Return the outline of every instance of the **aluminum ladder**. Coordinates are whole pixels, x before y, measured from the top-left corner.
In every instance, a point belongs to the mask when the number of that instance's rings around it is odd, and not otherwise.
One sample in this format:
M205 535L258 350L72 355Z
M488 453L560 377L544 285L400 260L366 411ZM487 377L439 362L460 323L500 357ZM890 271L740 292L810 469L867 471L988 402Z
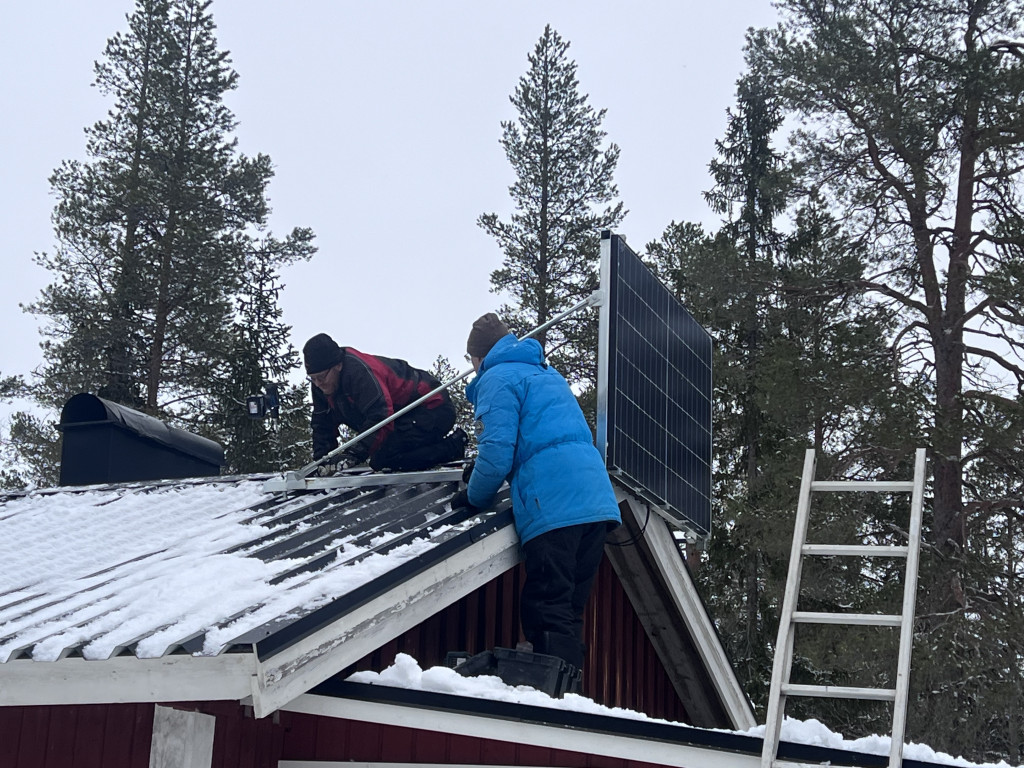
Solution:
M906 720L920 546L926 461L924 448L916 450L913 481L903 482L875 481L818 481L814 480L816 460L813 448L806 452L785 592L774 659L761 761L762 768L776 768L787 763L776 760L787 696L798 696L871 700L893 702L893 716L889 768L901 767ZM900 636L895 689L807 685L797 685L790 682L794 639L793 626L798 623L900 627ZM906 557L902 612L898 615L806 612L797 610L803 556ZM907 546L806 544L806 540L812 492L852 492L911 492L911 504Z

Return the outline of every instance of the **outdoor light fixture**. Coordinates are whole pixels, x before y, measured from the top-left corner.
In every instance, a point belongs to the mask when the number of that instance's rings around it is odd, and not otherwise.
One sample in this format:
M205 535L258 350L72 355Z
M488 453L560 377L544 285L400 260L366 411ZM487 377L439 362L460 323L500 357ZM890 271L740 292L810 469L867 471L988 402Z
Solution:
M251 419L277 418L279 415L279 404L278 389L276 385L272 383L268 383L265 388L265 393L251 395L246 398L246 407L248 415Z

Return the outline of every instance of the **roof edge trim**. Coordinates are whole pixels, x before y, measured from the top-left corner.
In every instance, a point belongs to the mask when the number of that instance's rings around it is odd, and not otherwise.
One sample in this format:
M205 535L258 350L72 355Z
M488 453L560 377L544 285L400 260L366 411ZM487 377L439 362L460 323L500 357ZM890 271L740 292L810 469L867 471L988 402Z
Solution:
M261 658L253 686L253 704L257 717L263 717L345 669L349 665L519 563L519 539L512 526L505 526L463 548L410 579L397 583L389 590L338 617L268 658Z
M751 704L740 685L734 669L725 652L705 605L699 596L667 523L656 525L652 519L648 524L645 533L650 549L666 579L671 595L701 657L723 705L737 730L745 730L757 725ZM634 498L628 498L628 507L641 527L642 519Z
M256 662L254 654L233 653L214 657L175 655L149 659L139 659L133 656L120 656L103 660L88 660L77 657L48 662L21 659L0 665L0 706L126 703L211 700L242 700L251 694Z
M635 760L641 754L645 763L684 768L699 765L703 768L759 768L760 754L717 750L697 746L667 743L643 737L594 731L558 724L499 718L466 712L313 694L305 694L281 708L293 712L418 729L570 751L612 758ZM445 697L456 701L461 697ZM508 705L520 708L524 705Z

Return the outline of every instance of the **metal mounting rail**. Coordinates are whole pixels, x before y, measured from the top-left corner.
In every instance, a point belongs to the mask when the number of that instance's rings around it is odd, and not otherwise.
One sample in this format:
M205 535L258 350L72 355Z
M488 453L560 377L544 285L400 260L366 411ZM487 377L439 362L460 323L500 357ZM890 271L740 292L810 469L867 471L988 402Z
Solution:
M815 481L815 454L813 450L806 451L787 579L774 658L761 763L762 768L779 768L788 764L776 759L787 696L874 700L894 703L889 768L901 767L906 720L920 547L926 462L924 449L917 449L913 480L908 482L872 481ZM900 635L895 687L890 689L792 684L790 680L793 657L794 635L793 628L796 623L899 627ZM797 611L803 556L833 556L906 558L902 611L899 615L830 613ZM908 545L904 546L806 544L812 492L852 492L911 492L911 497Z

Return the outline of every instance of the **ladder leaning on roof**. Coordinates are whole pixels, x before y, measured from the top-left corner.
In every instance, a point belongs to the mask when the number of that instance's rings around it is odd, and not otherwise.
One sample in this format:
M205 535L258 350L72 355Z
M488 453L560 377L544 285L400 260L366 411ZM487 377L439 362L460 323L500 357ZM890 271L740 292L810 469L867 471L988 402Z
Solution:
M806 452L787 579L773 666L761 763L762 768L775 767L786 698L790 695L887 701L894 703L889 768L901 767L907 708L920 544L926 460L924 449L917 449L913 480L908 482L868 481L815 481L815 452L812 448ZM793 627L795 623L854 625L900 627L900 640L895 689L800 685L790 683L793 654ZM906 557L902 613L898 615L821 613L797 611L803 555L821 556ZM828 491L912 492L907 546L806 544L811 493Z

